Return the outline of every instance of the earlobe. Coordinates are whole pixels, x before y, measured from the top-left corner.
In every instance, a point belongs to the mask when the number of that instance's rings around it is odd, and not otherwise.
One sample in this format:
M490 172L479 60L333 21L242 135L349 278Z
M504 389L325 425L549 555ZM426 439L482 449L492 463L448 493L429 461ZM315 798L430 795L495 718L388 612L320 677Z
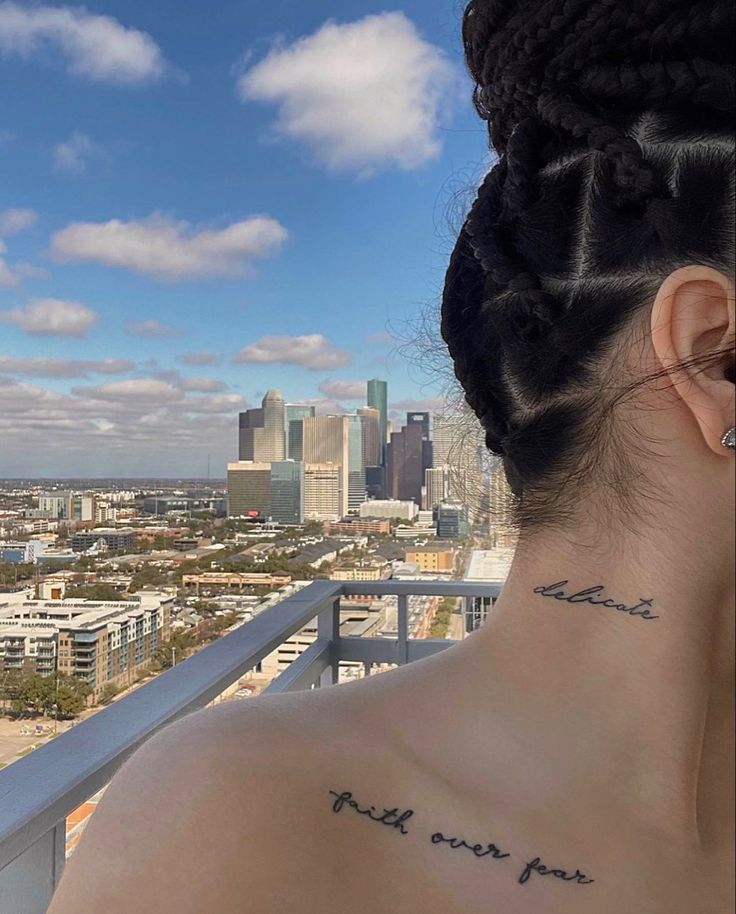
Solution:
M673 386L696 420L707 446L719 455L724 454L723 437L725 432L734 425L734 382L733 371L735 322L734 311L734 285L731 279L714 268L703 265L692 265L674 271L662 283L652 306L651 321L651 336L653 348L662 368L669 374Z

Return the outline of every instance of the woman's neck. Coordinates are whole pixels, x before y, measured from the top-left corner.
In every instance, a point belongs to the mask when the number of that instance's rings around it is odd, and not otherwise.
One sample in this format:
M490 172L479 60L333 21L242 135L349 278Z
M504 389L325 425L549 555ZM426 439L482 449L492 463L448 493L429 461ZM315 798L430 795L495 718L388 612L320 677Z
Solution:
M619 810L679 841L704 846L724 841L724 829L733 827L734 548L733 531L688 525L682 513L670 523L662 523L636 538L627 532L605 556L577 547L564 537L520 544L504 590L486 624L464 642L473 688L488 699L487 714L502 715L522 745L532 731L535 750L549 760L563 759L571 784L587 784ZM585 543L582 528L575 537Z

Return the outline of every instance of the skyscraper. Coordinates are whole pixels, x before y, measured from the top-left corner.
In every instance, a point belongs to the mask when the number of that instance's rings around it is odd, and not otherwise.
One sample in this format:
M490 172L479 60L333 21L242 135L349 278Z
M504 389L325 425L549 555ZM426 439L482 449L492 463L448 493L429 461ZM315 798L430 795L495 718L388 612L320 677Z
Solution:
M447 500L447 467L428 468L425 471L425 488L424 507L428 510L432 510Z
M322 415L303 418L303 459L305 464L332 464L339 468L340 492L339 516L346 515L348 510L349 472L349 429L346 416L338 415Z
M285 524L301 524L304 519L304 466L301 462L288 459L271 463L271 481L270 516L275 522Z
M423 438L422 451L422 474L433 465L433 447L430 434L430 413L427 411L411 411L406 413L406 426L417 424L421 425Z
M379 411L379 417L382 463L385 461L385 447L388 441L388 405L387 382L379 379L372 379L367 381L367 405Z
M417 505L421 505L421 496L424 479L423 456L423 431L421 423L416 422L405 426L398 432L393 432L387 449L386 468L386 497L402 500L413 500Z
M285 419L285 403L279 391L270 388L264 396L261 409L252 409L240 414L239 429L239 459L253 461L284 460L286 452Z
M364 457L364 437L362 416L357 415L349 415L344 417L348 424L348 511L357 511L366 498L366 467Z
M373 407L366 406L357 409L357 414L361 419L363 434L363 458L366 467L378 466L381 462L381 442L380 411Z
M489 475L489 532L491 536L491 545L495 547L514 547L518 540L518 533L513 524L513 496L505 476L502 460L494 456Z
M425 439L430 439L430 413L427 411L410 411L406 413L406 425L420 424L422 429L422 434Z
M383 499L385 496L385 466L366 466L366 494L369 499Z
M227 468L228 512L230 516L239 517L268 518L271 512L271 464L266 462L241 461L234 463L228 463Z
M341 479L342 471L341 466L333 463L304 464L304 518L328 520L338 520L343 514L341 503L342 499Z
M288 459L303 460L303 430L302 419L315 416L315 405L303 404L286 404L285 411L286 455Z
M447 466L448 500L465 505L471 520L475 521L481 513L484 487L482 454L483 444L482 430L477 420L471 413L465 411L460 413L435 414L433 418L433 462L435 467Z

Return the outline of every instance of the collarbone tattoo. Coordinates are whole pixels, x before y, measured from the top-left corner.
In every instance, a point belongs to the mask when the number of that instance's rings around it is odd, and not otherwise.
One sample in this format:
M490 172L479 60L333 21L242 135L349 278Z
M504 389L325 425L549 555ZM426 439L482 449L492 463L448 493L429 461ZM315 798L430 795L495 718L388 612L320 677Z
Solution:
M330 790L329 795L334 798L331 809L338 815L346 807L375 822L398 831L404 837L411 833L407 824L414 815L414 809L406 809L401 811L399 807L383 807L382 813L374 806L363 806L356 801L351 791L339 791ZM595 881L577 868L573 872L557 867L553 867L546 865L538 855L529 860L519 859L520 870L516 880L519 885L526 885L533 876L548 877L577 885L589 885ZM511 852L505 851L492 842L469 842L459 837L448 837L442 831L427 832L431 844L435 846L443 845L451 849L470 852L477 858L489 858L495 861L508 860L516 862Z

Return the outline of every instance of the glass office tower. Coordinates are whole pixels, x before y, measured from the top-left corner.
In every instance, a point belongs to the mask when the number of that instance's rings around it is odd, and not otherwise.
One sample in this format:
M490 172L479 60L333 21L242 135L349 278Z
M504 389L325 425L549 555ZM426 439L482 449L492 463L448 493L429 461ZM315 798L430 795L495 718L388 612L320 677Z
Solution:
M388 407L387 382L379 379L372 379L367 381L367 405L379 411L379 419L381 439L382 458L381 463L385 463L385 450L388 439Z

